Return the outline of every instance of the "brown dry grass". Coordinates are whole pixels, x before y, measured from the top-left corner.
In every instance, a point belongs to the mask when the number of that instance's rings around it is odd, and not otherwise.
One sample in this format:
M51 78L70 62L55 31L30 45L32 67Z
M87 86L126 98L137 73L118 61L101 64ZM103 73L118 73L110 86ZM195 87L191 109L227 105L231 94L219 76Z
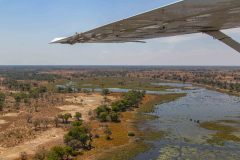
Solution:
M1 129L0 138L0 159L9 160L19 157L20 152L27 152L28 154L32 154L40 147L44 147L49 148L49 146L53 146L56 144L61 144L63 141L63 135L67 132L60 128L55 128L53 123L49 124L48 128L43 127L35 131L33 124L27 123L26 116L29 112L26 107L18 113L8 113L0 117L0 120L5 123L0 124L0 131ZM83 120L88 119L88 112L95 109L96 107L100 105L103 98L100 94L96 94L88 95L82 94L78 95L72 94L67 94L64 96L68 96L66 103L70 102L67 100L84 99L84 103L81 105L77 102L72 101L71 105L75 107L75 109L68 106L70 105L65 105L58 107L53 106L49 105L39 107L38 112L31 112L33 119L52 119L60 113L64 113L69 112L75 115L75 112L79 112L83 113ZM108 98L112 100L116 100L119 94L111 94ZM66 110L60 110L64 108ZM61 98L59 95L59 99Z
M84 155L79 156L78 159L90 160L103 159L109 159L109 157L116 159L116 160L125 158L127 159L135 155L140 152L142 152L147 149L148 149L149 146L142 142L137 142L136 140L140 138L146 138L146 140L148 136L149 135L137 129L136 124L139 118L138 117L139 111L135 110L136 111L131 111L122 113L121 116L121 122L119 123L104 123L104 124L98 121L91 121L90 124L93 130L93 133L96 134L100 135L100 138L96 139L94 139L94 143L93 144L94 148L90 151L84 153ZM141 105L140 109L147 106L150 107L149 103L153 100L156 104L158 102L154 100L159 96L155 95L146 95ZM104 128L100 126L108 125L112 132L112 140L107 140L106 141L105 136L103 132ZM151 132L149 132L150 137L155 136L156 138L160 138L159 134L160 135L163 136L162 132L158 134L157 135ZM135 133L135 137L129 137L127 133L131 132ZM119 153L117 157L116 155L117 151ZM164 100L162 99L162 97L160 101Z

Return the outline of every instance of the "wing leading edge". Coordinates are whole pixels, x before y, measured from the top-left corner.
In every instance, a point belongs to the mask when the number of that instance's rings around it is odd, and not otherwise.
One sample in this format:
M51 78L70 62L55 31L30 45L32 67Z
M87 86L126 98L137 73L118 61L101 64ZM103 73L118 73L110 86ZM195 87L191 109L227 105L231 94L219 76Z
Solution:
M52 43L70 44L83 43L115 43L136 42L145 43L141 40L156 38L173 36L196 33L203 32L221 41L239 52L240 52L240 44L221 32L220 30L240 27L240 0L183 0L172 4L144 13L128 18L82 33L77 33L74 35L66 38L56 39L51 42Z

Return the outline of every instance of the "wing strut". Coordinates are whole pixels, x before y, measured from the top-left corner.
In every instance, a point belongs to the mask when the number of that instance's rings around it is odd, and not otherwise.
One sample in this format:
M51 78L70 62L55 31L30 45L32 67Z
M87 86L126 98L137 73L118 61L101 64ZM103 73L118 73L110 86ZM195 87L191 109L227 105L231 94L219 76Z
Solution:
M240 53L240 43L239 43L227 35L222 32L218 30L216 31L206 31L202 32L205 33L222 42L232 48Z

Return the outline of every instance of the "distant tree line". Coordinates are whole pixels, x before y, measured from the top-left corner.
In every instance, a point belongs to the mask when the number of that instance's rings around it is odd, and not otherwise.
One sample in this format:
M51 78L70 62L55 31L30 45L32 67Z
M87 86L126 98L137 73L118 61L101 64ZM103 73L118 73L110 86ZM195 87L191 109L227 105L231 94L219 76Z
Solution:
M17 80L28 80L45 81L53 82L57 79L63 78L62 77L62 76L54 74L50 74L40 73L32 71L7 71L1 74L3 75L3 76L8 79Z

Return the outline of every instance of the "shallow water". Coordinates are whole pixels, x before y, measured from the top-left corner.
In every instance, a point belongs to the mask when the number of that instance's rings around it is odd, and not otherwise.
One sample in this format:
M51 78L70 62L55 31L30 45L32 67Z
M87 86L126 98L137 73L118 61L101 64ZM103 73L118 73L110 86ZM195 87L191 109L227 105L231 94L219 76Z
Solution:
M158 105L152 114L158 116L159 118L141 125L140 128L151 128L155 130L167 131L169 133L167 137L159 141L154 142L154 147L148 152L138 155L134 160L146 160L151 159L155 160L176 159L218 159L225 159L223 160L232 159L240 160L240 144L232 142L227 142L223 147L210 145L206 143L207 137L214 132L200 128L197 122L221 120L229 120L239 119L240 111L240 97L231 96L221 93L215 91L211 91L203 88L196 88L193 90L185 90L183 91L179 89L171 90L177 92L183 92L187 93L187 96L172 102ZM177 84L176 87L182 87L182 84ZM170 85L168 84L159 84L162 85Z

